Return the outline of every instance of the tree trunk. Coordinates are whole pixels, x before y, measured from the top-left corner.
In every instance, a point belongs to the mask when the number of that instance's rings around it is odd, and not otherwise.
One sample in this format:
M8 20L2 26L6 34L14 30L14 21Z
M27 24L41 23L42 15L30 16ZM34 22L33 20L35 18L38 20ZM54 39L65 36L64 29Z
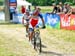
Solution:
M9 21L8 22L10 21L9 9L9 0L5 0L5 21Z

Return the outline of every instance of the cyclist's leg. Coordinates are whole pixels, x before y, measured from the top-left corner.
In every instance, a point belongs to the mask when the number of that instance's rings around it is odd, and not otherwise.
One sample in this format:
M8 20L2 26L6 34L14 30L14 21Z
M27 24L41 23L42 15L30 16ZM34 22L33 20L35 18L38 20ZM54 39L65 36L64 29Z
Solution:
M28 34L29 25L29 21L27 19L26 21L26 31Z
M34 32L34 28L35 29L37 25L35 27L31 28L29 28L29 33L30 31L29 36L29 41L32 40Z
M27 29L29 29L27 23L26 26L26 37L28 37L29 30Z
M30 33L29 31L29 41L31 41L33 36L34 31L33 30L32 28Z
M34 31L34 29L30 23L29 25L29 41L32 39Z
M26 33L28 33L28 25L26 25Z

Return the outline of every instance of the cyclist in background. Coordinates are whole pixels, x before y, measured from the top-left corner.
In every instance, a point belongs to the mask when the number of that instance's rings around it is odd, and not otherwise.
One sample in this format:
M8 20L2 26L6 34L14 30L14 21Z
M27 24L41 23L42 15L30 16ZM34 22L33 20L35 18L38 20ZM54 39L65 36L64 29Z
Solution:
M33 36L34 30L38 24L39 19L40 9L38 8L32 13L34 14L30 17L29 26L29 41L31 41ZM43 18L41 18L43 24L43 28L45 28L45 24Z
M26 30L26 38L28 36L28 32L29 26L29 19L30 15L28 10L27 9L25 14L24 12L24 19L26 23L25 22Z

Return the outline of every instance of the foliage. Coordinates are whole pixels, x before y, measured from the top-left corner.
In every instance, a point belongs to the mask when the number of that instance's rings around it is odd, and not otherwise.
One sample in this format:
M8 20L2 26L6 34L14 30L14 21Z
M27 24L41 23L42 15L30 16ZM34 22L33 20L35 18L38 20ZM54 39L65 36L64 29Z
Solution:
M3 5L3 3L4 2L0 1L0 5Z
M0 0L0 5L3 5L4 4L4 0Z
M75 5L75 1L73 0L38 0L40 1L36 0L26 0L31 3L33 4L31 5L43 6L51 6L53 2L54 3L58 3L57 4L60 2L62 2L64 4L66 2L67 2L72 5ZM5 0L0 0L0 5L2 5Z
M74 0L38 0L40 1L36 0L26 0L32 3L32 5L43 6L49 6L53 4L51 3L54 3L59 4L57 3L62 2L64 4L66 2L67 2L72 5L74 5L75 4Z
M64 2L67 4L73 5L73 3L69 2Z

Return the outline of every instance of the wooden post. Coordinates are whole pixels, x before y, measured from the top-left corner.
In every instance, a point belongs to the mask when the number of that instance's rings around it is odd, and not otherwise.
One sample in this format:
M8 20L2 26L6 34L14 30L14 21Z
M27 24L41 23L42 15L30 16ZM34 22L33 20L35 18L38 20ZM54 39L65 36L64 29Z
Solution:
M11 22L10 21L10 15L9 12L10 14L9 9L9 0L5 0L5 21Z

